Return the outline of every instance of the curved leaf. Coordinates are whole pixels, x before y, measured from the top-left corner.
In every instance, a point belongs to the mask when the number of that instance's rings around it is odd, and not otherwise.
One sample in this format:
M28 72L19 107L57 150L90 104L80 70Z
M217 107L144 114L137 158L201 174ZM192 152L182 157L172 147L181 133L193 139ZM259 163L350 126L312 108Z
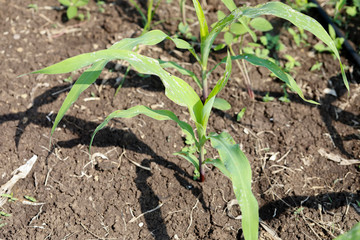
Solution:
M231 57L232 60L242 59L246 60L252 64L254 65L266 67L268 69L273 73L281 80L286 83L289 88L295 92L305 101L314 104L320 104L316 102L315 101L306 99L301 89L297 84L295 80L288 74L283 71L279 66L274 63L270 61L256 56L251 54L241 54L243 55L239 55ZM226 59L224 58L223 60L207 73L209 74L218 66L222 63L225 63Z
M196 11L196 12L198 19L200 27L200 30L201 42L207 37L209 33L208 31L208 27L204 13L200 4L198 0L193 0L193 4Z
M220 134L210 134L211 145L218 150L220 156L221 164L218 160L217 162L206 161L216 166L220 166L219 170L229 177L233 185L233 189L240 206L242 214L242 227L245 239L248 240L257 240L258 238L259 215L258 208L258 204L255 197L252 192L251 187L251 168L249 162L244 154L239 147L234 141L230 134L224 132ZM225 167L226 171L223 170Z
M95 130L93 134L90 142L89 151L90 151L94 138L97 132L106 126L111 119L116 118L131 118L141 114L145 115L154 119L162 121L163 120L172 120L176 122L187 136L191 136L196 144L198 144L197 140L196 139L192 128L189 124L178 119L178 118L173 112L166 110L154 110L144 106L140 105L139 105L126 110L118 110L110 114Z
M159 60L160 65L164 68L173 68L180 72L181 74L192 77L195 82L196 82L200 89L202 89L202 84L201 82L195 74L191 71L185 68L174 62L170 61L165 61Z
M347 89L349 90L349 87L346 75L337 49L334 42L319 22L312 18L293 9L289 6L280 2L268 2L268 3L252 8L247 8L243 11L243 15L248 17L253 18L257 17L261 15L273 15L285 19L289 21L296 26L303 29L307 30L313 34L331 48L337 58L338 58L341 70L344 83Z

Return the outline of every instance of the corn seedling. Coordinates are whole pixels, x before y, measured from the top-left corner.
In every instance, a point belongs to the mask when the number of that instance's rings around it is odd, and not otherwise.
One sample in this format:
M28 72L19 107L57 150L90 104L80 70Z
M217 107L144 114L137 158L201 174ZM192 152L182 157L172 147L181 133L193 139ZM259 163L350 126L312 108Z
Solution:
M79 95L91 85L99 76L102 70L108 62L117 59L128 61L132 68L140 73L158 76L165 87L165 95L176 104L187 108L193 124L182 121L172 112L168 110L154 110L148 107L140 105L124 110L117 110L110 114L95 130L91 139L89 151L98 131L105 127L112 118L131 118L141 114L157 120L174 120L182 130L192 147L181 151L174 154L185 159L195 166L196 177L201 181L205 180L204 164L210 164L215 166L227 177L231 180L234 192L242 212L242 227L245 239L250 240L258 239L259 214L257 201L251 190L251 182L252 176L250 164L245 155L227 131L220 133L207 133L208 122L212 108L226 109L230 106L225 100L217 98L218 93L225 87L230 77L232 68L232 61L237 59L246 61L253 65L266 67L285 83L287 87L299 95L305 101L317 104L313 101L305 98L300 88L292 77L272 62L250 54L241 54L233 56L228 52L227 56L210 70L208 66L209 56L215 39L222 30L243 17L252 19L264 15L273 15L285 19L302 28L313 33L333 50L339 61L344 83L348 89L348 83L336 48L332 39L317 21L303 14L280 2L271 2L253 7L244 7L234 8L232 12L216 23L210 31L204 13L198 0L193 0L194 7L198 18L200 29L200 54L196 53L193 47L187 42L178 38L173 38L159 30L154 30L147 32L139 37L124 39L116 43L108 49L78 55L32 73L53 74L68 73L89 66L74 84L63 103L58 113L51 131L52 136L60 121L73 103L78 99ZM201 68L198 74L184 68L174 62L166 62L142 55L134 51L138 45L155 45L167 39L174 42L177 48L188 50L194 56ZM202 90L202 96L198 95L190 85L182 79L165 71L169 67L177 70L182 74L190 76ZM225 72L209 92L208 79L211 74L220 64L225 64ZM209 141L218 152L219 158L214 159L206 157L205 143Z

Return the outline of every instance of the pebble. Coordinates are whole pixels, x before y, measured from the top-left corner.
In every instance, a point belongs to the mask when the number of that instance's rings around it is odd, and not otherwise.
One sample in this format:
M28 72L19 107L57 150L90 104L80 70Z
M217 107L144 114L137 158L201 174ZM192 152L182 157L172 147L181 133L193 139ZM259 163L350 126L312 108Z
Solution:
M13 38L15 39L13 40L17 40L20 39L20 35L18 34L14 34Z
M144 223L142 222L141 221L138 225L140 226L138 227L143 227Z
M22 51L23 53L23 48L19 47L18 49L17 47L17 52L21 53Z

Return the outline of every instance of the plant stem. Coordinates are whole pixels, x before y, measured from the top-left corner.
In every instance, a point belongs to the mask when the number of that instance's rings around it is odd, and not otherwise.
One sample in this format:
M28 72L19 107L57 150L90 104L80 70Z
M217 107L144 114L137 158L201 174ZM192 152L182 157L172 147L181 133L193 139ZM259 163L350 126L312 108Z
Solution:
M202 72L202 87L203 92L201 100L202 100L203 104L205 103L206 99L207 99L209 94L208 87L207 79L206 77L207 73L206 69L203 69Z
M236 62L245 80L245 84L247 89L247 91L251 99L254 99L254 95L253 91L251 87L251 82L248 73L245 63L245 62L242 58L242 62L243 66L242 67L240 63L237 59ZM227 46L229 47L230 52L232 55L233 56L237 55L235 54L231 45ZM240 51L240 54L242 54L242 51Z
M201 145L200 151L199 166L200 177L199 181L202 182L206 181L205 180L205 173L203 164L202 164L204 160L205 154L204 155L205 151L204 144L202 147Z

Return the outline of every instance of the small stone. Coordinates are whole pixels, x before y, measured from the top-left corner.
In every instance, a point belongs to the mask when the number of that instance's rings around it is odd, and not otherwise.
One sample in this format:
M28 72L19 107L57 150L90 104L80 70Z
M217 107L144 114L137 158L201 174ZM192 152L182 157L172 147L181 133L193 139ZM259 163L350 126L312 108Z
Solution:
M143 227L144 223L142 222L141 221L138 225L140 226L138 227Z
M93 44L94 51L95 50L99 48L99 45L97 44Z
M13 38L15 39L13 40L17 40L20 39L20 35L18 34L14 34Z
M19 47L18 49L17 47L17 52L21 53L22 51L23 53L23 48Z

